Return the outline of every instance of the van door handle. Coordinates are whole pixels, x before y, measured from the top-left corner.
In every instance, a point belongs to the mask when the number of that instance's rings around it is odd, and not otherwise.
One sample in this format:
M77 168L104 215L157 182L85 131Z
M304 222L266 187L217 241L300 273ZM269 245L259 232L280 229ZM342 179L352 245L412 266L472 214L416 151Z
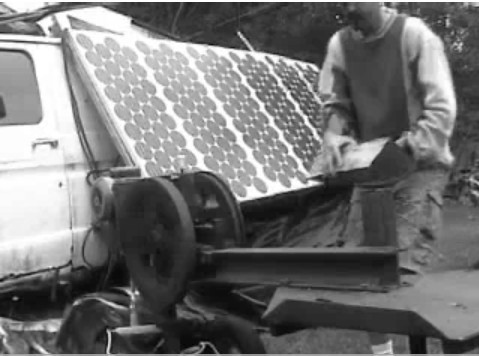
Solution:
M44 145L49 145L53 148L55 149L57 148L59 144L59 140L56 138L41 138L34 140L32 143L32 148L34 149L37 147L35 146Z

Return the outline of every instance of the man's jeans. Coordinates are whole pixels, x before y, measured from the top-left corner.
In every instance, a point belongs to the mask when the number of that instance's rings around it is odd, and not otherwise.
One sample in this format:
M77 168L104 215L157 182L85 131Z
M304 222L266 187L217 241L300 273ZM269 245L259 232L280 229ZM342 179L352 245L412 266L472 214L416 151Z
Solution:
M448 178L448 171L444 169L426 169L416 171L393 187L393 194L395 203L398 243L400 250L400 267L403 272L419 273L430 263L435 255L435 246L442 233L443 194ZM362 244L363 238L363 232L360 201L361 189L356 188L352 196L350 210L344 240L346 246L358 246Z

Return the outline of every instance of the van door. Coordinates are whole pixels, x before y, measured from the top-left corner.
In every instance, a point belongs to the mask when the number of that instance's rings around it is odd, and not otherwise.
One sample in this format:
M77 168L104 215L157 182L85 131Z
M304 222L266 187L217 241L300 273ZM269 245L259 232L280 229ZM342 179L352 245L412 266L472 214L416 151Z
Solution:
M31 43L0 43L0 50L0 249L0 282L18 280L19 277L62 268L69 269L71 262L72 238L70 211L64 159L61 148L63 143L56 126L52 100L48 94L50 65L47 58L42 57L42 45Z

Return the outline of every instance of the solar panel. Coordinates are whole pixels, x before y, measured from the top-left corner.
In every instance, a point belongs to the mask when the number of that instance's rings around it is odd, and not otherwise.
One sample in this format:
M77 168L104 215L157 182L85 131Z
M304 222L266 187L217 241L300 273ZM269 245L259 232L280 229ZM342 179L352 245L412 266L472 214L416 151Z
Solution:
M115 138L121 152L129 157L131 163L139 166L145 176L167 175L184 170L207 170L218 174L225 179L240 201L256 199L305 188L314 185L306 179L313 160L321 148L321 104L313 89L319 73L316 67L310 64L268 54L163 40L140 39L86 31L69 31L68 43L73 52L75 61L87 86L95 98L109 130Z

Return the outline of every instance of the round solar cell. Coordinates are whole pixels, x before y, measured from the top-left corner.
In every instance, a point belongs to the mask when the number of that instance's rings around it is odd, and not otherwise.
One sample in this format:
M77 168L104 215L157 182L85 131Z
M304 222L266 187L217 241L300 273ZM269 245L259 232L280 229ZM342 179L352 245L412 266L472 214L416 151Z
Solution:
M174 54L175 60L177 60L180 64L184 66L188 66L189 65L189 61L188 59L183 53L179 52L176 51Z
M206 119L212 116L212 114L210 110L202 103L197 103L196 108L200 115L205 119Z
M223 108L228 115L234 117L236 117L236 109L233 105L228 102L226 102L223 106Z
M220 166L218 162L214 157L207 155L205 155L203 160L206 167L210 170L214 172L218 172L220 168Z
M141 139L142 138L142 134L140 130L136 125L129 122L127 124L126 122L124 129L127 135L132 139L136 141Z
M265 143L266 142L261 141L257 141L257 150L258 150L264 154L266 156L268 156L272 154L272 148Z
M185 93L184 95L196 103L201 101L202 97L203 97L202 94L201 94L193 88L193 83L191 86L185 89Z
M182 73L187 79L187 81L188 91L193 90L191 91L195 91L196 87L195 85L197 80L198 80L198 76L197 76L196 72L189 68L186 68L184 73ZM182 77L178 77L179 80Z
M148 94L153 96L154 95L156 94L156 88L149 80L145 79L142 79L140 83L141 88L145 90Z
M202 129L206 127L206 122L204 118L199 114L195 112L194 111L191 115L192 122L198 129Z
M127 69L128 70L123 70L123 72L121 74L123 78L130 86L134 86L139 85L140 82L137 77L132 71Z
M185 120L183 123L183 127L187 133L191 135L192 136L199 136L199 130L197 126L191 121L189 120Z
M238 120L235 120L234 119L233 124L235 127L239 132L244 134L245 133L248 131L247 125L245 125L242 121Z
M163 91L164 94L167 99L173 102L177 103L179 100L180 99L178 95L173 89L169 87L165 87ZM179 105L175 104L174 108L175 108Z
M114 62L124 69L128 69L129 67L129 63L126 56L120 53L116 53L113 57Z
M251 176L256 176L257 172L256 168L251 162L247 161L243 161L243 167L247 173L248 174Z
M224 161L226 158L225 152L220 147L216 146L212 146L210 150L213 157L214 158L218 161Z
M109 59L113 56L112 55L107 47L103 43L99 43L95 45L95 49L98 54L104 59Z
M102 59L100 55L90 50L85 53L85 57L88 61L89 62L95 66L97 66L98 67L103 65Z
M105 87L104 91L107 97L112 101L116 103L120 103L122 99L122 97L120 91L114 87L110 85Z
M149 159L153 158L153 153L149 146L145 143L141 141L137 141L135 144L135 152L142 158L146 160L151 160Z
M281 166L281 171L285 173L287 176L287 177L291 179L295 178L295 172L293 168L287 164L286 163L282 163Z
M167 63L167 56L163 53L157 49L153 49L152 54L155 59L160 63Z
M264 194L268 191L266 183L261 179L258 177L254 177L253 180L253 185L259 192Z
M276 181L277 180L277 176L276 172L270 167L268 166L263 166L262 168L263 172L268 179L272 181Z
M191 46L186 46L186 50L189 55L194 58L197 59L200 57L200 53L194 48Z
M184 136L179 132L175 130L170 133L172 141L177 147L184 148L186 145L186 140Z
M287 147L284 143L280 141L276 141L276 146L279 151L286 154L288 152L288 148Z
M199 138L195 138L193 142L194 145L197 150L204 154L210 153L209 152L209 148L207 144L201 139Z
M161 142L157 136L153 133L149 131L144 133L144 138L145 142L149 145L149 147L155 150L160 148L161 144Z
M214 114L213 112L212 118L218 125L222 127L226 127L227 125L226 119L220 114L216 112Z
M240 158L237 156L231 151L227 154L227 161L233 168L238 169L242 167L242 163Z
M216 144L223 149L227 151L229 151L231 148L231 143L223 137L221 136L217 136L216 138L215 136L216 142Z
M180 151L180 148L178 147L172 142L168 140L163 142L162 143L162 147L165 151L172 159L175 157L177 157Z
M160 167L168 168L171 166L172 162L171 158L166 153L163 149L158 149L160 150L156 150L154 154L154 158L157 163Z
M280 162L284 162L285 160L285 153L284 153L278 149L277 149L276 145L272 146L268 146L268 147L272 147L272 151L271 153L275 159L279 161Z
M245 151L241 146L236 143L235 143L231 145L231 149L234 153L237 156L242 160L246 159L247 156Z
M132 65L132 69L134 73L138 76L142 78L146 78L147 74L147 71L140 65L136 63L133 63Z
M130 121L131 119L131 114L129 109L122 104L118 103L116 105L115 103L114 110L115 113L121 120L126 121Z
M220 56L219 61L221 65L228 69L232 69L233 67L232 63L231 62L228 58L224 56Z
M175 73L175 77L176 75L176 73L183 72L183 66L173 57L169 57L167 62L169 69Z
M174 79L173 78L170 82L170 86L174 92L178 94L178 95L182 95L184 92L184 88L178 80Z
M298 164L297 161L290 156L288 156L290 155L286 156L286 164L292 168L292 169L296 170L298 168Z
M175 121L169 114L165 113L161 113L159 117L159 119L164 126L170 130L172 130L176 129L177 126Z
M262 165L266 164L267 160L266 155L262 152L259 150L254 150L253 153L253 157L254 157L256 161Z
M205 96L209 93L208 92L205 86L201 83L197 81L195 81L193 85L194 86L194 90L198 92L201 95Z
M154 76L157 83L158 83L163 86L168 86L170 82L170 80L164 73L160 72L155 72Z
M138 87L134 87L132 90L132 93L136 101L137 99L138 103L146 103L148 100L148 96L144 90Z
M90 50L92 49L94 45L92 41L89 37L84 34L78 34L76 37L76 41L84 48L88 50Z
M200 132L201 137L206 144L210 145L214 145L215 143L215 137L209 130L205 129L201 129Z
M163 123L159 122L155 122L153 125L153 130L154 134L162 140L166 140L169 136L169 132L167 128Z
M157 111L150 105L147 103L142 106L142 111L147 119L151 122L155 122L158 121L159 117L159 115Z
M154 57L150 55L145 58L145 62L149 68L150 68L156 71L157 70L159 70L160 66L158 60Z
M118 77L114 79L114 84L117 89L123 94L129 94L130 92L130 88L127 82L120 77Z
M276 159L275 157L271 156L269 156L268 161L268 165L277 172L281 172L282 168L281 167L281 162L277 160Z
M252 140L258 143L259 142L261 137L259 132L257 128L253 125L252 125L248 131L248 133Z
M163 170L159 165L154 162L150 161L147 161L145 165L145 169L148 175L152 177L157 177L162 175L163 174Z
M303 172L299 171L296 171L296 177L301 183L306 184L307 184L308 181L306 176Z
M104 40L105 45L109 48L108 49L114 52L119 52L121 48L118 42L114 39L110 37L106 37Z
M210 74L205 74L204 78L207 83L214 88L219 87L220 82L214 77Z
M134 97L133 95L128 95L123 98L126 107L128 107L131 111L136 112L137 112L140 110L140 106L138 102Z
M174 51L171 48L171 47L164 43L160 43L159 46L160 51L165 54L165 55L170 56L174 55Z
M228 128L227 127L223 127L222 130L222 135L225 139L231 143L233 143L237 141L237 137L236 137L235 133Z
M203 96L202 99L202 103L208 111L212 112L216 110L216 106L215 102L208 97L207 96Z
M236 180L232 180L234 181L231 181L230 186L233 192L238 196L242 198L245 198L247 195L247 190L242 183Z
M218 99L223 102L227 102L227 95L223 91L218 88L214 88L213 91L217 99Z
M214 135L217 136L217 135L221 135L222 133L221 127L212 119L206 122L207 129Z
M166 111L166 105L162 99L156 96L151 96L150 99L151 104L154 109L160 112L162 112Z
M131 62L135 62L138 60L138 56L134 50L128 47L122 47L121 52L125 57L125 58Z
M241 169L237 170L236 174L239 180L243 185L248 187L252 185L252 177L248 175L244 169Z
M220 165L220 174L224 177L228 179L234 179L236 176L235 171L229 162L222 162Z
M112 77L110 75L105 69L101 68L96 68L94 72L97 79L104 84L106 84L107 85L112 83L113 81Z
M136 41L135 44L136 48L146 55L148 55L152 52L151 51L148 45L142 41Z
M185 148L183 148L180 153L180 154L184 159L185 163L189 166L193 166L197 165L197 161L198 162L196 157L189 149Z
M138 127L142 129L143 130L147 130L151 127L151 123L149 121L143 114L138 113L133 116L134 123L135 122L138 126Z

